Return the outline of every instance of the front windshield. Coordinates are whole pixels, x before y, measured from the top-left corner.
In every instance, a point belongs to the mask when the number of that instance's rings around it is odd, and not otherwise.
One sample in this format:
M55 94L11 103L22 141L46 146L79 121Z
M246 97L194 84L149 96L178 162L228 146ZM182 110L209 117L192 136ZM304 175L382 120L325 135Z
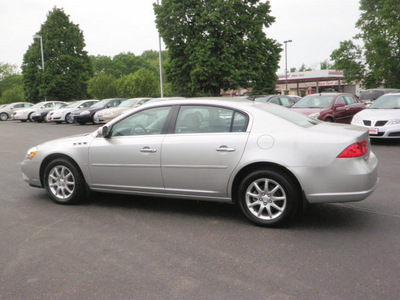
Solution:
M91 106L90 108L102 108L109 102L107 101L111 101L109 99L105 99L103 100L102 100Z
M47 102L40 102L31 107L32 108L39 108L44 104Z
M64 107L65 108L74 108L78 107L81 103L82 102L73 102Z
M335 97L333 96L329 96L311 95L303 98L293 105L292 108L329 108L331 107Z
M382 96L369 106L368 109L400 109L400 94L398 95L386 95Z

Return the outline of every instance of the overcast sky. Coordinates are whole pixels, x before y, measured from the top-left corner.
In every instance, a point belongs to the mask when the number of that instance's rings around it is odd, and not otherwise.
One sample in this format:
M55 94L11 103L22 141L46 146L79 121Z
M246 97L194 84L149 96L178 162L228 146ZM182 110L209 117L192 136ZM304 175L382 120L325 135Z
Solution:
M46 21L48 12L55 6L63 9L73 23L78 25L83 32L86 44L86 50L91 55L102 55L113 56L122 52L131 52L138 56L145 50L158 50L158 39L152 3L157 0L99 0L95 1L71 0L0 0L0 62L12 64L20 66L25 52L33 41L32 36L38 32L42 24ZM270 0L272 15L276 18L276 22L266 30L267 37L272 38L281 43L285 40L293 40L288 45L288 70L292 67L299 68L303 63L309 67L315 68L323 61L329 58L332 51L339 47L339 42L350 39L356 34L355 24L360 14L359 9L359 0ZM280 72L284 72L284 52L280 64Z

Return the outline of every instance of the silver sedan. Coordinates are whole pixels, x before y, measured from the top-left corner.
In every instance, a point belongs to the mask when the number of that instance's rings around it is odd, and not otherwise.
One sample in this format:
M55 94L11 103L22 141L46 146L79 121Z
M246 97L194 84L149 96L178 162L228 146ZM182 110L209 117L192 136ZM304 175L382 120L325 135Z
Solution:
M364 199L373 192L378 181L377 168L377 159L370 149L368 130L357 126L324 123L280 106L241 99L205 99L201 98L158 102L141 106L101 127L96 131L85 135L69 137L48 142L29 149L22 166L23 179L32 186L44 187L54 202L61 204L72 204L84 200L87 191L92 191L216 201L238 204L245 216L257 225L271 227L280 226L291 220L305 202L318 203L357 201Z

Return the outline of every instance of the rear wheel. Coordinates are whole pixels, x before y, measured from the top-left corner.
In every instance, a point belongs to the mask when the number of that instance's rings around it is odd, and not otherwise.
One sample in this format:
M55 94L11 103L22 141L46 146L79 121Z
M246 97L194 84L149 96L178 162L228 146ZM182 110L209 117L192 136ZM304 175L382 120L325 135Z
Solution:
M284 225L294 216L298 209L300 201L300 193L294 181L282 172L271 170L259 170L250 174L244 178L240 186L238 196L239 196L238 203L243 213L249 220L257 225L267 227L276 227Z
M0 120L3 121L9 120L8 119L9 117L7 113L4 112L0 114Z
M68 160L61 158L57 158L50 162L47 166L44 173L44 183L46 191L55 203L62 204L74 204L82 201L85 197L85 182L83 177L78 168Z
M324 120L326 122L333 122L333 119L329 117Z

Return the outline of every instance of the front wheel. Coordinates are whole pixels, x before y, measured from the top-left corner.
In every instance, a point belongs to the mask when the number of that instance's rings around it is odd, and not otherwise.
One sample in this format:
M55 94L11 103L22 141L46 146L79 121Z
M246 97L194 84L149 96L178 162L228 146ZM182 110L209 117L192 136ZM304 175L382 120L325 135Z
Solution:
M278 171L272 170L259 170L250 174L244 178L239 188L238 201L240 208L246 217L252 222L259 226L268 227L276 227L284 225L294 216L298 209L300 201L300 194L296 185L291 178Z
M29 114L27 118L27 120L31 121L29 122L34 122L33 117L32 119L33 115L33 112L29 113Z
M69 112L65 117L65 122L68 124L73 124L74 120L73 122L73 118Z
M0 114L0 120L3 121L7 121L9 117L8 114L3 112L3 113Z
M85 182L83 177L78 168L68 160L62 158L58 158L50 162L47 166L44 173L44 184L47 192L54 202L60 204L74 204L82 201L85 197Z

